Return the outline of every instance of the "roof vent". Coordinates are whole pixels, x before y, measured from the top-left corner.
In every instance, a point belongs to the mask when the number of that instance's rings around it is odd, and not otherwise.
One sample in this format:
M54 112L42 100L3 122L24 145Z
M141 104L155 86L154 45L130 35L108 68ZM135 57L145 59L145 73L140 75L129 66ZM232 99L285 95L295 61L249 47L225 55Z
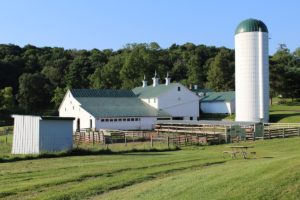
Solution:
M153 83L153 87L157 87L155 86L159 85L159 79L155 70L155 74L153 78L152 77Z
M166 80L165 85L169 85L171 82L171 78L169 76L169 72L167 72L167 75L165 79Z

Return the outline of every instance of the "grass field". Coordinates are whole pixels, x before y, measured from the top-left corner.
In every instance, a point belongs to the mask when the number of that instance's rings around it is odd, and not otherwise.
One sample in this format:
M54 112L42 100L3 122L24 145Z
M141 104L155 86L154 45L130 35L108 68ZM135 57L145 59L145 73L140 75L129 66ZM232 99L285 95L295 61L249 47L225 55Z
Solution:
M222 151L227 150L226 145L221 145L186 148L180 151L160 152L140 152L106 155L75 156L55 158L47 158L4 163L0 163L0 199L125 199L235 199L297 199L300 195L300 138L295 138L267 140L244 144L253 146L258 158L240 159L222 158Z

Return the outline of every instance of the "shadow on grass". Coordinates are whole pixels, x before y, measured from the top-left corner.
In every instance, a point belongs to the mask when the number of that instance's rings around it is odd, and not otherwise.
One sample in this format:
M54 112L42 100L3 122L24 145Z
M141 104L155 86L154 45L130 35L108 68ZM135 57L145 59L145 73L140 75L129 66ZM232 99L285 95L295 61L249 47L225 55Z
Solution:
M13 156L11 157L0 157L0 163L14 162L18 161L31 160L47 158L58 158L62 157L79 156L100 155L119 155L131 153L135 153L137 154L130 154L131 155L148 155L146 154L138 154L137 153L160 152L176 151L180 150L179 146L174 148L158 149L154 148L148 149L135 149L135 148L128 150L117 151L113 151L109 149L101 150L91 150L79 148L75 148L69 151L60 152L54 153L44 153L36 155ZM158 154L154 154L152 153L151 156L155 155L159 155Z
M270 120L268 121L273 122L277 122L285 118L290 117L296 116L300 117L300 113L272 113L271 111L270 116Z

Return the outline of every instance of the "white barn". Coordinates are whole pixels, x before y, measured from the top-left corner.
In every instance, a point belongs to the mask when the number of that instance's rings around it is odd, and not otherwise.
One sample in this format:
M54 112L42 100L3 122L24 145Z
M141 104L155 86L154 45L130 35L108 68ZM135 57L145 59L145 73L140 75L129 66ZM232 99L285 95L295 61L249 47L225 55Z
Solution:
M225 114L229 114L230 115L234 113L235 113L235 95L234 91L230 91L226 92L207 92L205 96L201 98L200 103L201 109L203 113Z
M164 111L158 110L148 105L139 99L132 91L128 90L90 89L72 89L67 91L63 101L60 106L59 111L59 115L62 117L75 117L76 119L73 125L73 130L84 129L110 129L133 130L148 130L153 129L153 125L157 118L170 118L170 115Z
M170 83L170 79L168 77L166 84L158 84L158 79L155 75L153 85L147 86L145 79L143 82L143 86L135 88L131 90L93 89L74 89L68 90L59 108L59 116L64 117L74 117L75 119L73 126L73 130L84 129L109 129L132 130L152 130L154 127L155 121L159 119L185 119L194 120L199 117L199 97L182 85L178 83Z
M199 97L181 84L179 83L171 83L167 85L161 84L154 87L150 86L134 88L133 91L142 101L157 109L165 111L171 115L172 119L187 120L196 120L199 116Z
M14 129L12 150L12 154L38 154L44 152L55 152L59 151L68 150L72 148L73 144L72 130L72 126L74 118L49 117L47 116L11 115L14 119Z

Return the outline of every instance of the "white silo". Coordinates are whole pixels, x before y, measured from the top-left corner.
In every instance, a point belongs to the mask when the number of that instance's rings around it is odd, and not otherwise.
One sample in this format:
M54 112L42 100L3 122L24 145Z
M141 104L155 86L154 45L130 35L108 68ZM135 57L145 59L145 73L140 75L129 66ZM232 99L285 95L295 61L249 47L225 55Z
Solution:
M254 19L248 19L241 22L236 29L235 36L235 83L236 121L257 121L268 122L269 118L269 69L268 46L268 30L266 26L262 21Z

